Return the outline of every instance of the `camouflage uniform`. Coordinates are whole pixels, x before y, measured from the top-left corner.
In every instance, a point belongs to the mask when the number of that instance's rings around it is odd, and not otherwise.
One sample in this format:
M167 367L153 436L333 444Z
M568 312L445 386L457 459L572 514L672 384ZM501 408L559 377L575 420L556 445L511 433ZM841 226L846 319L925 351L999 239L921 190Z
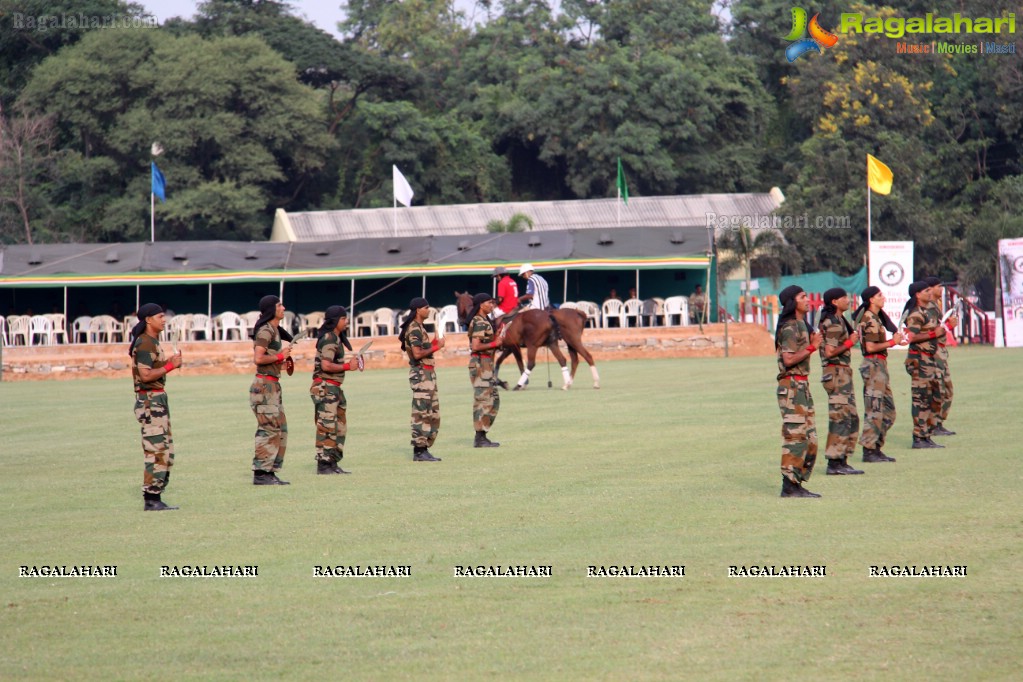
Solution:
M317 340L312 384L310 394L315 407L314 418L316 429L315 449L317 462L336 464L342 459L347 430L346 411L347 404L342 387L346 371L327 372L322 369L322 359L341 364L344 357L344 347L336 333L328 332Z
M817 439L814 408L808 380L810 365L809 357L796 365L786 368L783 359L783 352L794 353L805 349L809 344L808 330L803 320L791 319L783 323L778 333L779 345L777 356L779 368L777 398L782 418L782 436L783 440L781 464L782 475L796 485L810 478L817 454Z
M859 441L865 450L881 449L885 445L886 435L896 420L896 407L891 388L887 364L887 349L874 353L868 353L863 349L863 362L859 369L863 382L863 393L865 409L862 432ZM887 333L879 317L869 309L864 311L859 323L861 327L861 348L866 349L865 342L882 343L887 342Z
M495 383L493 349L470 353L469 374L474 393L473 408L474 428L476 432L488 432L495 421L500 405L499 393ZM488 346L494 341L495 336L493 326L485 316L478 314L472 319L469 332L470 348L474 339Z
M255 433L255 452L253 460L253 471L277 472L281 469L285 455L288 437L287 421L282 402L282 390L279 382L280 374L279 363L257 365L255 378L250 388L250 406L257 419L257 429ZM275 356L284 348L278 329L270 324L263 324L254 338L254 346L260 346L266 349L267 355Z
M825 454L828 460L842 460L853 453L859 431L859 419L855 400L852 369L850 365L851 349L846 349L839 355L825 359L823 346L821 350L822 366L822 382L828 394L829 422L828 435ZM823 318L820 325L824 346L843 347L850 335L841 319Z
M928 339L910 344L905 364L906 370L911 378L913 429L914 439L929 439L936 425L936 421L941 410L942 392L940 371L935 356L938 346L937 339ZM911 334L934 332L940 324L940 319L930 308L917 306L907 317L906 326Z
M134 409L136 420L141 424L141 435L145 462L143 492L160 495L166 488L174 461L174 453L167 396L164 391L166 375L149 382L142 382L139 372L139 366L152 369L164 366L168 360L163 354L158 340L144 333L139 336L132 352L132 370L136 399Z
M950 374L948 360L948 353L945 341L941 338L938 343L935 359L941 379L941 390L942 396L941 405L936 424L941 427L948 417L953 397L954 389ZM935 301L931 303L934 314L938 316L939 324L942 315L939 302Z
M429 448L434 444L439 431L440 419L436 375L431 354L419 360L414 359L411 348L431 349L431 341L423 325L412 319L405 333L405 343L409 361L409 381L413 395L412 402L411 423L412 445L416 447Z

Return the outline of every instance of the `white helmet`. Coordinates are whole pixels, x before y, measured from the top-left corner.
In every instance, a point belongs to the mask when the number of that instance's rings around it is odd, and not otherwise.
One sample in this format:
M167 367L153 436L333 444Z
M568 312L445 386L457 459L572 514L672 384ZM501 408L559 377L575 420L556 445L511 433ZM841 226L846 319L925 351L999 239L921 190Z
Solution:
M536 270L531 263L524 263L519 269L518 273L521 277L524 273Z

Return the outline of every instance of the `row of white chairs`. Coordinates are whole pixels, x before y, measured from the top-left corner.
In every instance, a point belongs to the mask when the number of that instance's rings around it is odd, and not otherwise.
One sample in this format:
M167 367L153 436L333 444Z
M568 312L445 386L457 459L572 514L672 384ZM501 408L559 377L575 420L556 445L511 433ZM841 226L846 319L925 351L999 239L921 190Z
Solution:
M599 306L594 302L586 301L568 302L561 304L562 308L575 308L585 311L588 317L587 326L606 328L636 326L688 326L690 322L688 299L684 296L674 296L663 299L657 297L643 300L634 298L623 301L616 299L609 299Z

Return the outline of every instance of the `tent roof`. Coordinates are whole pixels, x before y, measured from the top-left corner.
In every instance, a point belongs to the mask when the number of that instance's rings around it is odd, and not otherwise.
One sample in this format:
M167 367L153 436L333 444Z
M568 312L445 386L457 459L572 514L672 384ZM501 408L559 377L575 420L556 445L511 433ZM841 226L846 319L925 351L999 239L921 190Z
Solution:
M785 197L776 188L767 193L682 195L676 196L632 197L627 205L619 207L617 199L446 205L287 213L279 208L276 215L270 241L298 242L379 237L453 236L487 233L487 224L495 220L506 221L518 212L529 217L535 222L531 231L613 228L640 228L673 226L688 227L706 227L709 216L740 216L769 215L780 206Z
M711 235L705 227L619 228L407 238L367 238L354 240L294 243L191 242L10 246L0 251L0 286L104 286L124 284L164 284L346 278L358 279L414 275L489 273L496 264L515 267L528 260L539 269L687 269L708 267Z

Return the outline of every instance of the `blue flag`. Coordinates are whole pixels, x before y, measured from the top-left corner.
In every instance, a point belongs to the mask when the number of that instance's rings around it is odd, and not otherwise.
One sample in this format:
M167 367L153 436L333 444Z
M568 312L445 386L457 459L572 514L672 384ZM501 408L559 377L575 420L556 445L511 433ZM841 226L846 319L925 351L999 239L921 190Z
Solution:
M159 198L162 203L165 203L165 194L166 182L164 176L155 163L156 162L151 162L151 190L154 195Z

